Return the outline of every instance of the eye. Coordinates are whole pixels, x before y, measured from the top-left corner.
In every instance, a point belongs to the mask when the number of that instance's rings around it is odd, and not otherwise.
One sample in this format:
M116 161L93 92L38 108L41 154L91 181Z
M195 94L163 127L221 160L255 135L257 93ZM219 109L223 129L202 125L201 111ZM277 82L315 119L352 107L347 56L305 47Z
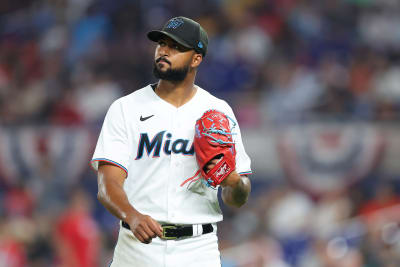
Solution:
M158 41L159 46L164 47L166 45L165 41L161 40Z

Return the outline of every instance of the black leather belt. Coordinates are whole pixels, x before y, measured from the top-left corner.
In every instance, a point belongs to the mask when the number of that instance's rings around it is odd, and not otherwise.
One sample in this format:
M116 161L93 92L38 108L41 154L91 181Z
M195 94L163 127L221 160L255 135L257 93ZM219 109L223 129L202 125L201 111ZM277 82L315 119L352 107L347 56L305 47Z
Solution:
M170 240L186 237L198 236L198 235L210 233L214 231L212 224L204 224L198 225L198 226L202 228L201 232L194 234L193 229L195 227L197 227L197 225L182 225L168 224L163 224L162 226L161 224L163 231L163 239ZM122 227L126 228L126 229L130 230L130 227L126 222L122 221Z

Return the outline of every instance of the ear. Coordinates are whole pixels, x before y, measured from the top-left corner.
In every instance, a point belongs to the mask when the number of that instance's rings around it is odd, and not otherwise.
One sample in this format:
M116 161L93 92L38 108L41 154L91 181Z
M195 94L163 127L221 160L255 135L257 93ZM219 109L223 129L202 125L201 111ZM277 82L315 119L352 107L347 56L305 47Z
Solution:
M198 67L202 61L203 57L202 54L196 53L194 53L192 59L191 67L194 68Z

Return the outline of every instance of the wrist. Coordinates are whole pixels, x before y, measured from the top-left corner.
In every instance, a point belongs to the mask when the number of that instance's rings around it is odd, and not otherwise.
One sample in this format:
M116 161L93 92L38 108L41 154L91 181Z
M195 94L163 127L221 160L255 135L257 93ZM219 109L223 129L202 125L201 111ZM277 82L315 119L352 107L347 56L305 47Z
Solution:
M233 171L221 182L221 186L224 187L228 186L231 187L235 187L239 182L241 178L239 174L235 171Z
M132 210L132 211L128 213L130 214L126 214L124 221L130 225L133 223L135 223L137 219L141 214L141 213L136 210Z

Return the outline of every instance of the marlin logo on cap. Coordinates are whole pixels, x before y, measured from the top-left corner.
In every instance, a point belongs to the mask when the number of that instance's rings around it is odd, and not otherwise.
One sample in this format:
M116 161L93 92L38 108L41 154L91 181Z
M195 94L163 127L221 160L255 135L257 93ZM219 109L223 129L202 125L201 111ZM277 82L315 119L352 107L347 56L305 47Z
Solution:
M178 18L173 18L175 19L171 19L167 25L166 28L170 28L175 29L181 26L184 22L182 19Z
M199 48L203 48L203 45L201 41L199 41L197 45Z

